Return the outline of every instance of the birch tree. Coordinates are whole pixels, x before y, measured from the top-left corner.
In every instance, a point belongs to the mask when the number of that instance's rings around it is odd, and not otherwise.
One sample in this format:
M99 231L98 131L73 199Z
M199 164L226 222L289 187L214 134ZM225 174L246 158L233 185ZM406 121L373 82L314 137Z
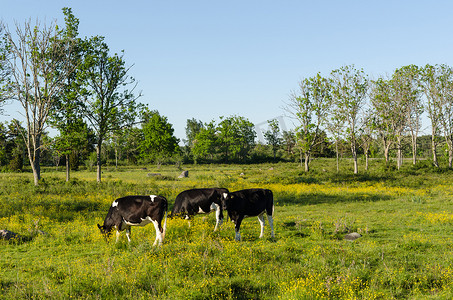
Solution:
M331 72L333 92L333 98L338 108L338 115L346 123L346 136L349 142L354 164L354 174L358 174L357 149L357 132L362 109L366 102L366 98L369 82L367 76L362 69L358 70L352 65L348 66L345 66Z
M305 171L309 172L309 165L313 148L319 140L322 128L326 124L328 115L329 108L331 101L330 86L328 80L324 78L318 73L316 76L302 80L299 85L299 92L293 92L285 110L300 124L296 129L296 138L297 144L300 150L300 164L304 160Z
M73 45L72 41L62 37L63 31L58 29L55 21L48 25L41 25L38 20L34 26L28 21L22 26L16 23L14 33L8 27L3 26L6 36L7 47L10 55L7 59L7 68L10 72L8 86L14 94L12 98L20 103L25 121L25 131L20 131L27 147L28 157L33 171L34 183L37 186L41 177L40 166L40 158L42 147L42 137L47 125L48 118L52 114L55 100L62 92L65 80L72 70L69 58Z
M439 74L440 96L440 122L442 130L445 140L447 148L448 156L448 162L449 168L452 168L453 156L453 71L452 67L445 65L439 65L438 68Z
M421 86L425 96L427 100L425 107L429 118L431 122L431 146L434 166L439 167L437 156L437 146L439 142L440 129L441 123L441 112L442 98L441 100L442 89L438 66L427 65L421 71L422 75Z
M384 157L387 165L389 162L389 151L391 146L394 142L393 112L391 106L391 93L392 95L390 81L382 78L372 82L370 96L370 101L372 112L372 127L377 133L382 142L384 153Z

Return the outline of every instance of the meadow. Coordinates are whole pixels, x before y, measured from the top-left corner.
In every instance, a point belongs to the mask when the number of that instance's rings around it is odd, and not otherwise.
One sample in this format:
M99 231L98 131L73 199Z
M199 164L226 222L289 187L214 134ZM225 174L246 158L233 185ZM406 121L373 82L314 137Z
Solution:
M372 161L370 170L353 176L350 162L343 160L339 174L335 170L335 160L319 159L312 162L312 170L307 174L297 164L287 163L248 165L184 165L184 169L189 171L189 178L178 179L181 170L173 166L108 167L104 168L102 184L97 184L95 172L81 171L73 172L71 181L65 182L64 170L43 169L41 185L34 187L31 173L0 173L0 229L7 229L22 235L18 239L0 242L0 299L7 299L227 299L453 299L453 250L451 237L453 221L453 170L433 169L428 162L420 162L415 168L406 162L402 170L386 167L381 161ZM123 232L119 242L115 243L115 236L106 242L95 224L101 224L113 200L124 195L141 194L158 194L167 197L171 209L177 193L189 188L217 186L235 190L254 187L270 188L274 193L275 209L274 223L276 238L272 239L267 225L264 239L259 239L259 225L256 217L248 218L241 225L242 242L234 241L234 226L230 221L223 224L220 231L214 232L215 214L196 216L190 227L185 219L168 219L166 237L162 247L152 247L155 235L153 226L132 228L132 242L128 243ZM343 239L348 232L359 232L363 237L351 242ZM158 172L161 176L147 176Z

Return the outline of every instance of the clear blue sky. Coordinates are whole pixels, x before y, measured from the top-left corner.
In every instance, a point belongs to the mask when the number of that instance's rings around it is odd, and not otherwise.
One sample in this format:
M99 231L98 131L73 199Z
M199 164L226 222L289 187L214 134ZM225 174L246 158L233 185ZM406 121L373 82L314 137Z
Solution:
M245 0L215 1L152 0L148 1L55 1L15 0L2 5L0 18L12 28L15 20L21 23L30 18L48 22L55 19L63 25L62 7L71 7L80 21L79 31L81 37L99 35L104 36L112 51L117 52L124 49L126 62L132 66L131 73L139 82L138 89L144 91L140 102L148 103L151 109L156 109L174 125L176 137L185 138L186 119L194 118L208 122L221 116L242 115L257 124L284 114L282 108L291 91L296 89L300 80L320 72L326 76L333 70L345 65L353 64L373 77L390 74L397 68L409 64L419 65L443 63L453 65L453 1L309 1L249 1ZM18 106L5 106L10 116L0 116L0 122L17 116ZM290 120L286 119L286 127L291 127Z

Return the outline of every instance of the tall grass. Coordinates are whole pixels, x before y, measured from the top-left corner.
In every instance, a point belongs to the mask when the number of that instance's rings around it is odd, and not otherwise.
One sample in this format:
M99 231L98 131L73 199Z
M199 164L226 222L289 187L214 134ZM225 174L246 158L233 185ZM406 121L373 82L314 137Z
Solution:
M426 166L425 172L408 166L402 171L389 171L376 163L369 172L353 176L349 170L336 174L334 160L314 160L313 172L306 174L296 164L228 165L203 165L185 166L189 171L189 178L175 179L180 172L176 167L165 166L158 169L126 168L104 171L102 184L96 184L96 173L76 171L68 184L64 180L64 173L48 170L43 173L44 181L39 187L34 187L30 174L0 174L0 229L9 229L26 238L0 242L0 298L9 299L36 298L74 298L103 299L118 298L159 299L402 299L453 298L453 252L450 233L453 222L452 203L453 187L451 183L453 175L449 170L435 171ZM213 232L215 215L196 216L189 228L186 220L170 218L165 242L161 248L152 247L155 232L152 226L132 229L132 243L123 238L116 244L113 237L107 242L99 232L95 223L101 223L110 205L115 198L129 194L161 194L168 198L171 209L176 194L188 188L221 186L234 190L251 187L265 187L274 190L276 239L271 239L268 227L264 239L259 239L259 226L256 218L246 219L241 226L242 242L235 242L232 222L223 223L221 231ZM358 232L363 236L352 242L343 239L348 232ZM163 176L147 176L147 173L161 173Z

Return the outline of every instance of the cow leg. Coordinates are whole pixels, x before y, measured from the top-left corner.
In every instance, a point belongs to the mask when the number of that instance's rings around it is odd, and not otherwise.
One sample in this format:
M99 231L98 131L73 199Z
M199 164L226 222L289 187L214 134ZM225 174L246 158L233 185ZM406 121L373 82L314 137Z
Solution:
M260 223L261 230L259 238L262 238L264 235L264 229L265 225L264 212L259 215L258 214L258 219Z
M274 235L273 220L273 216L271 215L267 215L268 221L269 221L269 225L271 229L271 236L272 238L276 237Z
M163 241L162 232L158 223L158 222L153 220L152 222L155 228L156 234L156 238L153 244L153 246L156 246L157 243L159 243L159 246L162 245L162 239Z
M243 218L240 218L236 221L235 226L235 239L236 241L240 241L241 239L240 230L240 226Z
M128 242L131 242L131 228L129 225L126 229L126 236L128 240Z
M220 206L216 204L216 227L215 225L214 231L215 231L222 225L223 221L223 216L222 211Z

